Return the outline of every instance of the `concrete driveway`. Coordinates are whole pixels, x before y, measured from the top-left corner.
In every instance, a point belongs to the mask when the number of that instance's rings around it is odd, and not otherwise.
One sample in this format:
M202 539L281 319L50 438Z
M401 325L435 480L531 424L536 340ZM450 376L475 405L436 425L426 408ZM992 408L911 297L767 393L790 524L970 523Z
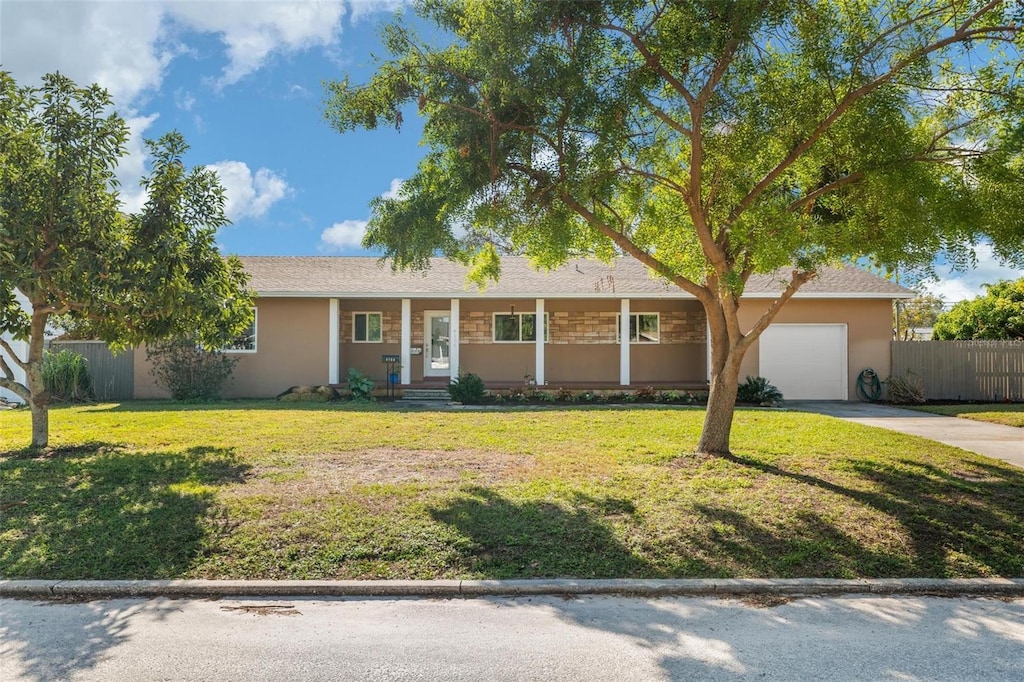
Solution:
M853 422L922 437L1004 461L1024 469L1024 429L954 417L949 417L884 405L859 402L786 401L785 408L827 415Z

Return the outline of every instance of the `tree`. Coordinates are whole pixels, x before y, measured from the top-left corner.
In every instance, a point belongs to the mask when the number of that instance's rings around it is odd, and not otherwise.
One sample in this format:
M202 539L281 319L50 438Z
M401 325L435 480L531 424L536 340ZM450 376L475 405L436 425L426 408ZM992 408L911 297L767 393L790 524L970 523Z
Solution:
M971 300L959 302L949 311L939 316L934 325L933 340L960 340L983 339L993 340L1024 339L1024 277L1015 281L1004 280L992 285L986 285L986 294Z
M921 293L911 301L896 301L893 313L893 319L894 339L899 340L913 340L915 336L915 329L934 327L937 318L942 313L945 304L942 297L926 293Z
M575 256L630 256L701 301L710 331L710 395L698 452L727 453L741 359L779 310L824 265L869 258L881 267L927 268L940 250L954 263L970 265L972 241L988 236L1000 257L1023 261L1024 161L1020 112L1021 8L1005 2L889 0L885 2L758 0L738 1L596 0L592 2L420 0L414 10L442 33L449 44L433 48L398 17L382 33L389 53L367 83L331 82L324 115L338 131L400 125L412 106L425 118L423 141L428 151L397 197L375 199L364 246L381 248L396 268L423 268L436 253L472 264L471 275L479 280L499 276L498 251L526 254L539 267L554 267ZM785 269L778 295L748 330L741 327L737 310L749 276Z
M41 374L45 328L52 317L61 315L85 325L115 349L188 332L215 348L244 329L251 319L252 298L239 259L221 257L214 242L216 230L226 223L223 192L214 173L204 169L185 170L181 159L188 147L177 132L147 143L153 159L152 172L142 180L149 199L138 215L121 212L114 170L125 151L127 124L111 110L110 96L98 86L80 88L59 73L45 76L40 87L19 87L9 74L0 72L0 329L28 342L27 356L19 358L5 340L0 343L9 360L0 359L0 384L29 402L32 414L32 447L47 446L49 397ZM26 383L15 382L11 362L25 370ZM18 304L15 291L28 298L28 311Z

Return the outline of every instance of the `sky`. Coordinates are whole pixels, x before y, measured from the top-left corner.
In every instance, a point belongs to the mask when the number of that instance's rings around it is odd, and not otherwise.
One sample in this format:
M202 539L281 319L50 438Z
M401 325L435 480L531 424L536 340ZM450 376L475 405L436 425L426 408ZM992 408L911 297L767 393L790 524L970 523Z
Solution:
M368 255L360 246L373 197L395 192L404 178L411 177L425 150L420 146L421 120L409 115L402 129L337 133L323 118L324 82L349 76L353 82L366 81L373 72L374 55L383 56L378 27L402 9L401 0L329 0L251 1L229 0L0 0L0 69L10 72L21 85L38 84L41 75L58 70L82 85L96 82L109 90L132 132L127 154L119 168L122 200L129 211L138 209L146 199L138 184L148 165L143 139L155 139L172 130L180 131L191 146L185 163L215 168L225 189L231 225L220 230L217 241L225 252L243 255ZM1000 267L984 244L978 250L978 267L967 273L949 273L926 287L950 303L980 294L982 284L1024 276L1024 272Z

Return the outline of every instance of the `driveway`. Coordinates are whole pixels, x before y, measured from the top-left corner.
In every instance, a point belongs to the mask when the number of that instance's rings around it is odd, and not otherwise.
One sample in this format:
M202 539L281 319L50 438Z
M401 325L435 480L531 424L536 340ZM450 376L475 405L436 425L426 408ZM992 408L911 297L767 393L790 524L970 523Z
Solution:
M1024 429L1013 427L933 414L883 405L858 402L786 401L785 408L822 414L853 422L922 437L1004 461L1024 469Z

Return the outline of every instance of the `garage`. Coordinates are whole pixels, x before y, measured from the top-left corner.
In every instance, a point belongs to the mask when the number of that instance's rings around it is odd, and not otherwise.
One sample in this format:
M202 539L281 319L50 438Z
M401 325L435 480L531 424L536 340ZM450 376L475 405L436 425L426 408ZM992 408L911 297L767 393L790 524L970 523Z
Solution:
M847 324L772 324L764 331L759 340L759 374L777 386L787 400L848 400Z

